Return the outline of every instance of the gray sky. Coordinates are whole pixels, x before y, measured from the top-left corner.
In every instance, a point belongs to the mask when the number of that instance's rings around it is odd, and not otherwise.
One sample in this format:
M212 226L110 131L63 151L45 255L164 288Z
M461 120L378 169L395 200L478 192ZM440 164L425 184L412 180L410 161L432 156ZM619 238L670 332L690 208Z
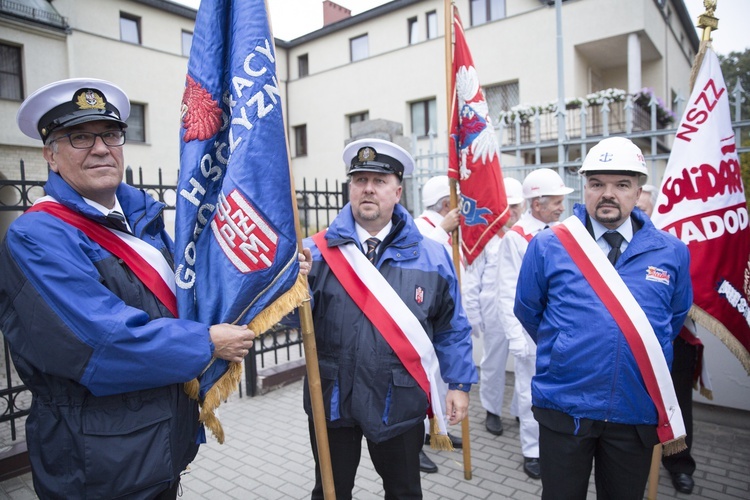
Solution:
M267 0L269 5L274 34L275 37L286 40L290 40L321 28L323 24L322 0ZM714 49L717 53L726 55L731 51L743 51L750 47L750 33L747 26L750 21L750 0L718 0L715 16L719 18L719 30L713 35ZM335 3L352 10L352 16L387 2L389 0L339 0ZM684 0L693 21L704 11L703 0ZM200 0L171 0L177 3L188 5L194 8L198 7ZM462 13L463 20L468 18L468 13Z

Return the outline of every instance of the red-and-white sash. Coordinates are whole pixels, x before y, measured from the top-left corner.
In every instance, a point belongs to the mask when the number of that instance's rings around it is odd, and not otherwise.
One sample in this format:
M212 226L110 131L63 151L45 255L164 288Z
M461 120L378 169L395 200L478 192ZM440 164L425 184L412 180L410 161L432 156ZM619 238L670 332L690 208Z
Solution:
M437 227L436 223L429 218L425 215L420 215L422 216L418 217L426 221L430 226L434 228ZM448 233L448 238L447 243L449 246L452 245L452 237L451 233Z
M687 434L665 357L655 333L644 312L620 276L578 218L572 216L552 228L559 239L592 288L610 313L625 337L637 363L649 394L657 410L658 416L657 432L661 443L667 445L674 442L677 447L684 447L684 443L678 441ZM665 454L670 449L668 445Z
M534 235L530 233L526 233L522 227L518 225L515 225L509 229L515 232L524 238L527 242L531 242L532 238L533 240Z
M111 229L101 225L75 212L48 195L39 199L27 212L44 212L57 217L80 230L105 249L122 260L144 284L164 305L174 316L178 317L175 293L175 283L173 271L160 251L132 235Z
M421 324L390 284L360 250L353 243L329 248L323 231L311 236L322 256L347 293L386 340L406 369L428 396L430 403L430 410L438 425L439 434L447 435L447 429L441 400L437 390L437 383L441 376L438 360L431 340Z

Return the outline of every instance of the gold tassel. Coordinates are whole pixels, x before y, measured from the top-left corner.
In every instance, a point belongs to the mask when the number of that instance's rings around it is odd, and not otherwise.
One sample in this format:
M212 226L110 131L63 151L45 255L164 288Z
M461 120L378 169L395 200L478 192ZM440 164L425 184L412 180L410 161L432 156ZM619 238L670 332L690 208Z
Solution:
M433 416L430 420L430 447L435 450L442 451L454 451L454 448L450 439L449 436L445 435L439 434L439 430L436 419Z
M699 393L703 396L709 400L713 400L713 392L705 387L700 387Z
M184 384L184 389L187 395L192 399L198 399L200 386L198 379L196 378Z
M669 441L663 444L663 454L666 456L673 455L687 449L687 446L685 440L685 435L674 440Z
M207 393L205 399L200 405L200 415L199 420L209 429L220 444L224 442L224 432L220 422L215 413L221 402L227 399L230 394L237 390L242 375L242 364L231 362L226 371ZM286 315L301 304L309 296L306 276L299 275L293 287L257 315L247 327L256 333L256 339L276 324ZM195 379L184 384L184 390L192 399L198 399L199 391L199 381Z

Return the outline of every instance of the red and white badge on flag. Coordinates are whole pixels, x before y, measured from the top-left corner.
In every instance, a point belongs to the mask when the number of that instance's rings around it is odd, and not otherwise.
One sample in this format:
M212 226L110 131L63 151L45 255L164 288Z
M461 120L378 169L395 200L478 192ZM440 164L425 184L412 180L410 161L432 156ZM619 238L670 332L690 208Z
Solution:
M747 304L750 293L750 230L748 226L748 214L734 132L731 123L728 93L717 56L709 47L704 57L694 88L679 126L652 216L654 225L671 233L687 244L691 255L691 275L694 291L694 307L691 313L695 320L720 338L738 358L750 374L750 309Z

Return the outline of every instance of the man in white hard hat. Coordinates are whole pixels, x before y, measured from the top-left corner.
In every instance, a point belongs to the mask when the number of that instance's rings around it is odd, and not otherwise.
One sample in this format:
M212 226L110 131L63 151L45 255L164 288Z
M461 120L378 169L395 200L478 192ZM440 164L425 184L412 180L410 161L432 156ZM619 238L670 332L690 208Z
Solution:
M646 184L642 186L642 191L638 198L636 206L643 211L651 218L657 195L657 188L650 184Z
M444 175L438 175L429 179L422 188L422 202L426 209L414 220L419 230L423 235L443 244L448 252L452 256L452 232L459 226L460 220L459 208L450 209L450 189L449 178Z
M536 236L529 245L519 275L514 312L537 346L537 370L532 382L533 411L540 428L540 460L544 498L585 499L593 463L597 493L600 498L643 499L654 446L663 442L665 455L684 449L685 428L668 369L672 359L672 341L678 334L692 302L688 247L669 233L656 229L641 210L633 210L648 173L642 152L633 142L623 138L606 138L590 149L579 172L585 176L585 204L574 206L574 214L560 224Z
M431 446L451 448L446 424L455 425L468 415L469 389L478 380L472 357L471 328L462 307L458 281L451 259L440 244L420 234L408 212L400 204L403 176L414 168L412 155L397 145L381 139L360 139L347 145L342 156L348 168L350 200L326 230L308 239L314 257L309 280L332 467L337 498L351 498L364 435L376 472L381 476L386 498L422 498L419 453L424 443L423 419L430 410L435 431ZM310 418L311 448L316 461L316 482L311 498L323 498L309 393L305 390L304 407ZM446 400L441 401L436 389L441 379L449 384Z
M450 209L450 182L448 177L444 175L439 175L430 178L422 188L422 203L426 208L414 221L421 234L442 244L452 259L453 252L452 243L452 233L458 226L460 222L459 208ZM422 449L420 453L420 471L428 473L434 473L438 472L438 467ZM449 437L454 448L458 449L462 448L462 438L449 433ZM425 418L425 444L430 444L430 428L429 419ZM444 399L447 392L447 384L439 382L441 399Z
M501 240L509 229L517 222L525 207L521 183L514 178L506 177L504 183L510 216L501 231L491 238L481 253L466 270L462 283L465 307L475 336L482 338L483 350L480 366L480 398L485 412L485 429L490 433L498 436L503 434L502 413L508 353L508 344L499 315L497 298L498 294L498 251Z
M240 363L252 345L254 333L241 325L209 325L175 318L172 242L163 225L163 205L141 191L122 183L129 100L123 90L106 80L79 78L51 83L30 95L21 105L16 119L23 134L44 143L42 152L50 167L44 197L10 225L0 251L0 326L20 376L33 395L26 427L26 437L35 490L40 498L176 498L180 475L198 451L199 427L197 403L186 395L182 385L201 374L214 357Z
M541 475L539 459L538 425L531 412L531 380L535 373L536 357L536 346L516 318L513 312L517 282L522 262L530 241L543 230L557 223L564 210L564 198L574 190L567 187L556 171L546 168L542 168L530 172L523 181L522 191L529 208L511 229L500 244L498 262L498 297L500 317L508 342L508 349L514 357L515 391L516 410L520 425L519 436L524 459L523 470L530 478L539 479Z

